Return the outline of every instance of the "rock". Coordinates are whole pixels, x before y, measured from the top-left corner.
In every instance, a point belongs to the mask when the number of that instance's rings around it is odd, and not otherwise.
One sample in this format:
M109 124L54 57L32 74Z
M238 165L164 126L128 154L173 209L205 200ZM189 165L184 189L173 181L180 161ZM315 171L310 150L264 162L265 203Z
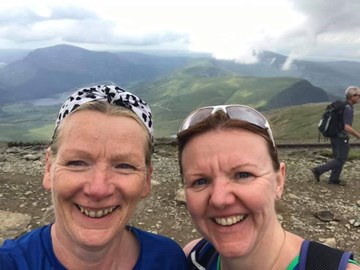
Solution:
M179 190L178 190L177 194L176 192L175 200L179 202L184 203L186 204L185 193L184 189L183 188Z
M334 216L335 215L331 212L326 210L322 211L319 211L315 213L314 212L315 217L316 217L322 221L328 222L332 220L333 220Z
M360 226L355 228L354 223L360 222L360 200L359 196L360 184L360 161L355 155L347 161L342 172L342 178L350 184L342 188L327 184L329 173L324 174L320 182L315 182L309 169L323 162L318 157L331 148L313 149L306 148L294 149L279 148L280 159L286 163L286 184L282 199L275 205L279 220L285 229L307 239L316 240L320 238L333 244L334 240L326 240L331 238L336 239L337 248L354 252L357 259L360 255ZM153 160L154 168L151 193L148 197L140 202L132 218L129 223L148 231L155 231L173 238L179 243L183 245L200 236L193 224L186 208L184 191L178 168L176 145L162 143L157 145ZM16 145L6 148L0 154L0 210L21 213L31 215L31 224L22 226L21 233L53 221L54 218L50 193L42 188L42 181L44 169L44 153L47 146L22 146ZM333 219L324 222L314 215L315 213L327 210L333 214ZM40 160L28 160L23 157L27 155L38 156ZM239 204L246 208L245 204L239 200ZM350 148L356 152L360 149ZM329 159L324 156L324 161Z
M0 238L4 239L17 237L25 231L31 220L31 218L28 214L15 213L7 211L0 210ZM2 243L1 241L0 246Z
M337 247L335 238L329 238L325 239L323 242L322 240L323 244L324 244L331 247L335 248Z
M31 154L28 154L23 156L24 158L25 159L31 161L39 160L40 158L40 156Z

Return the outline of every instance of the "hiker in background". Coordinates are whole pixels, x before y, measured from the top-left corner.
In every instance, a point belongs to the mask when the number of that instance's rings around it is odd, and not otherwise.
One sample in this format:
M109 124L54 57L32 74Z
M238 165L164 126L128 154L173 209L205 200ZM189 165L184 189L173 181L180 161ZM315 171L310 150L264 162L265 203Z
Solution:
M349 135L352 135L357 138L360 138L360 133L352 127L353 119L354 112L353 105L359 102L360 98L360 89L354 86L350 86L345 90L346 104L342 113L343 125L344 132L334 137L330 137L333 155L333 159L322 165L310 169L311 170L316 181L319 182L320 180L320 176L324 173L331 170L331 173L327 183L331 184L340 185L344 185L344 181L341 181L340 176L343 167L348 157L349 151Z
M226 105L201 108L191 113L184 121L177 136L178 143L180 172L183 180L188 210L196 227L203 237L190 242L183 248L188 257L189 269L231 270L246 269L258 270L263 269L276 269L303 270L306 262L308 269L334 269L360 269L352 259L351 254L315 242L311 242L283 229L277 217L275 203L281 199L285 183L285 164L279 162L277 150L269 124L263 115L251 108L243 105Z
M151 177L153 168L151 159L153 151L153 127L151 111L147 104L136 96L114 85L100 85L78 90L68 98L60 110L51 144L47 150L43 185L45 189L51 190L56 222L36 229L14 240L6 240L0 250L0 269L32 269L37 270L54 269L105 270L112 269L131 270L186 269L186 258L180 246L169 238L143 231L127 224L138 202L149 195Z

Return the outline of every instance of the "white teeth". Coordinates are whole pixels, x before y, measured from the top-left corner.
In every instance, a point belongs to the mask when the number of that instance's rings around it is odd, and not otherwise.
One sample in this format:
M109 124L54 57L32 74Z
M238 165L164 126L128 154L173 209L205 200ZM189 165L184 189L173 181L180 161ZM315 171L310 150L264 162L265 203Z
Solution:
M245 218L245 215L235 215L237 216L233 216L225 218L215 218L216 223L217 223L224 226L229 226L237 223L241 221Z
M81 212L85 214L87 216L94 218L100 218L109 214L117 207L113 207L101 210L97 210L97 211L85 209L84 207L80 206L79 207Z

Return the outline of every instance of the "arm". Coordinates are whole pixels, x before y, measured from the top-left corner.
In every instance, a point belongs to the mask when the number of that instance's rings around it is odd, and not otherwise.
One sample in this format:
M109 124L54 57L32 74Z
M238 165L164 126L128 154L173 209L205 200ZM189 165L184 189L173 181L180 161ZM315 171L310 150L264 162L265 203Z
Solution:
M344 130L349 134L350 134L359 139L360 139L360 133L355 130L351 125L347 124L344 125Z

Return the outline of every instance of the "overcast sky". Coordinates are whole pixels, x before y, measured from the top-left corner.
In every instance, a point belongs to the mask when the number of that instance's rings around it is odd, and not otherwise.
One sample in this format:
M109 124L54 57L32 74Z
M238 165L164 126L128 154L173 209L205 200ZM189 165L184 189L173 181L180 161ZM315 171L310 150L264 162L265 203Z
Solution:
M66 43L92 50L152 50L156 49L183 50L212 53L214 57L249 62L253 61L252 50L268 50L288 55L293 58L315 57L319 59L346 60L360 61L360 0L192 0L166 0L160 1L144 0L118 1L98 0L63 0L59 1L43 0L3 0L0 4L0 48L19 48L32 49Z

